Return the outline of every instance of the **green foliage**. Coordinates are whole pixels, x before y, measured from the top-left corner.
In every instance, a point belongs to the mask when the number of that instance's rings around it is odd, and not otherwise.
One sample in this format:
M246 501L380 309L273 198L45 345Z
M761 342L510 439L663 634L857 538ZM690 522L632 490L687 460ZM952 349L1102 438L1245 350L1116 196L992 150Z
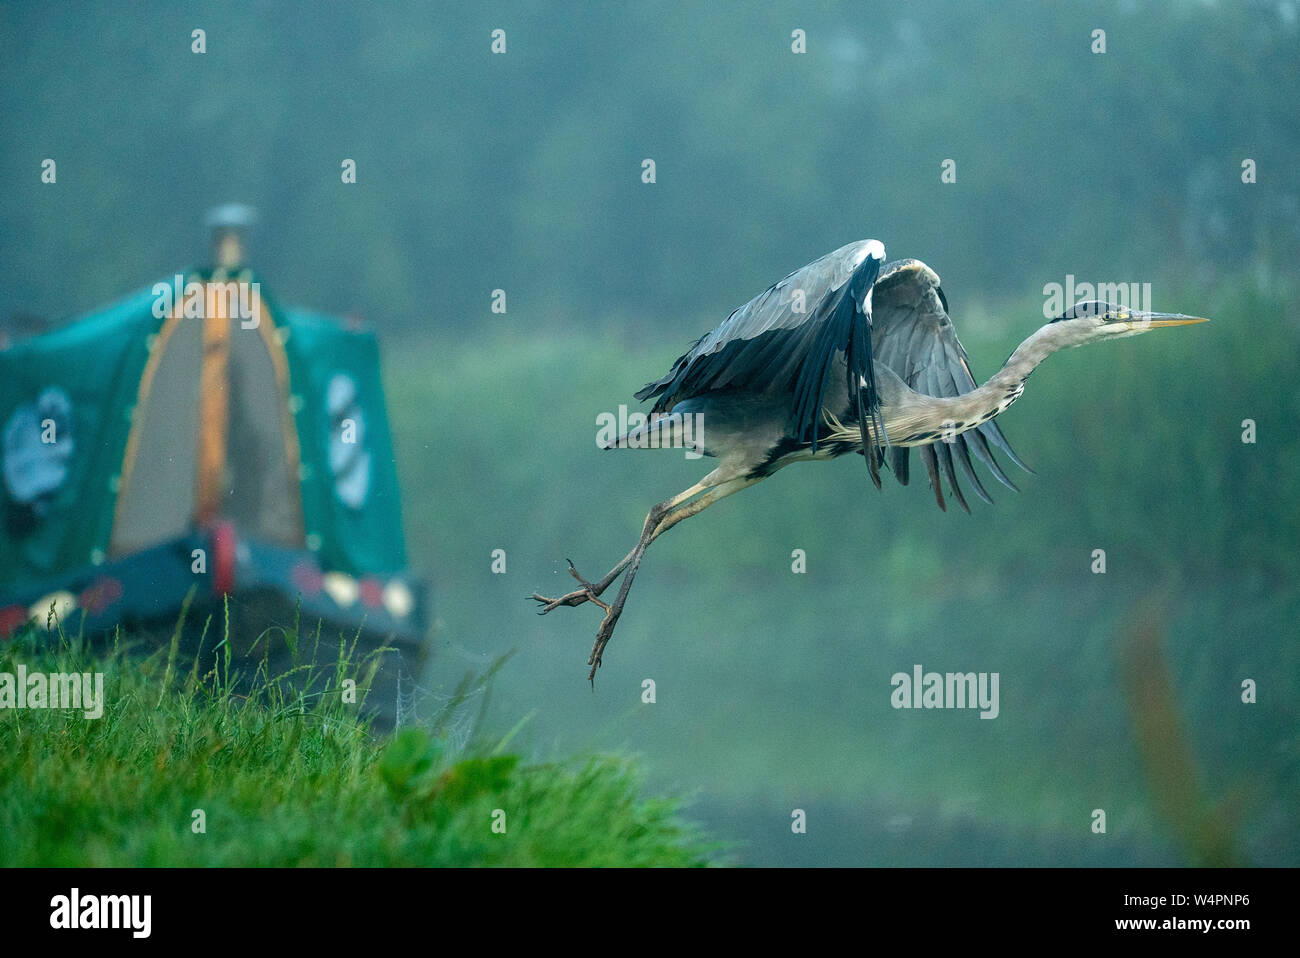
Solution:
M397 732L382 754L379 765L380 774L395 799L405 798L417 788L420 782L429 776L442 754L442 743L418 729L408 728Z
M119 648L98 659L76 638L62 636L56 651L43 651L31 640L0 648L0 673L24 663L30 671L104 671L106 707L100 720L86 720L78 710L0 710L0 866L597 865L703 865L718 851L680 818L678 802L643 798L638 770L624 758L602 757L535 766L477 744L460 753L429 729L406 727L385 743L337 695L343 678L363 677L347 663L311 698L285 699L278 677L266 677L250 696L233 694L231 681L216 670L175 683L165 648L140 661ZM204 811L206 832L191 831L195 809ZM490 828L499 809L504 816L504 834Z

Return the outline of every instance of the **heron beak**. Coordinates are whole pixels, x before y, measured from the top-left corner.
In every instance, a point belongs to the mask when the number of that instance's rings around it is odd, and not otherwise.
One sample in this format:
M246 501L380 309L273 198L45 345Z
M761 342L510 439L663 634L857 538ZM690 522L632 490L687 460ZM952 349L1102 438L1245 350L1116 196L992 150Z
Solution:
M1209 322L1208 318L1189 316L1182 314L1151 312L1135 310L1131 311L1122 311L1111 321L1133 332L1140 332L1160 327L1168 327L1188 325Z

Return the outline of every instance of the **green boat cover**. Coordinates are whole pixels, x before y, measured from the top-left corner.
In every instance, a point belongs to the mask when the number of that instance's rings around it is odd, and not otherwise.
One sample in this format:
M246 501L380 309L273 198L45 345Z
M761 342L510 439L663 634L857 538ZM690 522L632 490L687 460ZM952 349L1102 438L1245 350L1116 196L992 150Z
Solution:
M238 273L239 284L258 292L257 326L235 314L214 335L224 341L222 363L209 364L214 334L204 319L181 315L187 284L230 281L233 277L193 269L49 332L0 349L0 587L53 576L157 545L216 518L233 521L242 537L311 550L321 567L354 575L398 573L405 565L398 485L381 379L378 346L374 333L313 312L279 307L250 270ZM216 514L201 508L207 474Z

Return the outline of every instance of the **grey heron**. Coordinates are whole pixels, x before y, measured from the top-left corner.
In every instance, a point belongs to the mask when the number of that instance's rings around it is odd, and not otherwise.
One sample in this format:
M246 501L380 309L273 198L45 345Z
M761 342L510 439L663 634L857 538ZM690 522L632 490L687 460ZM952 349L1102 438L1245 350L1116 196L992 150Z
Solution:
M666 447L692 441L683 417L702 416L696 452L719 459L718 466L696 484L650 509L637 544L603 579L589 583L569 561L569 571L581 587L555 599L533 593L542 613L590 602L605 610L588 662L593 680L648 545L676 524L796 461L832 459L847 453L863 453L874 484L880 488L879 466L887 464L902 485L909 483L909 449L917 446L939 508L946 509L943 482L966 512L969 508L956 479L960 469L982 501L992 502L970 463L972 453L1001 484L1017 489L993 456L993 445L1028 472L994 420L1021 396L1027 378L1046 357L1061 349L1207 320L1181 314L1148 312L1096 301L1077 303L1024 339L994 376L978 387L952 324L938 275L913 258L886 263L883 244L865 239L845 246L795 271L742 306L677 359L666 374L635 393L638 400L655 399L651 420L605 444L605 448ZM599 598L621 574L624 578L612 605Z

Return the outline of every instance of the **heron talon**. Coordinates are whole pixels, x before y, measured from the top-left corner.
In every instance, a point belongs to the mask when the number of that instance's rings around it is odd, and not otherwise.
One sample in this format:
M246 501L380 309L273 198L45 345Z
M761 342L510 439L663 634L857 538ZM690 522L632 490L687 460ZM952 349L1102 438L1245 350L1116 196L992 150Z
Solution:
M583 588L594 596L599 595L600 591L594 585L583 578L574 565L571 560L566 560L569 564L569 572L573 578L581 584Z
M600 583L593 583L583 578L571 559L566 558L569 573L579 584L580 588L556 598L552 598L535 593L528 597L542 605L537 614L544 615L561 606L576 606L589 602L601 608L605 614L599 627L588 663L591 668L588 678L594 682L595 671L602 666L602 653L612 634L621 612L625 596L621 591L618 602L611 606L599 597L622 573L631 560L630 556L618 565Z
M606 615L598 629L595 641L588 662L591 667L588 680L594 680L595 671L602 666L603 650L612 636L615 627L622 611L622 602L617 602L613 607L600 603L606 610Z
M551 598L535 593L527 597L541 604L543 608L537 614L544 615L561 606L577 606L587 602L592 602L608 612L610 607L598 598L611 583L614 577L612 574L600 583L591 583L581 576L571 559L566 559L570 574L582 587L557 598Z
M537 614L542 615L546 614L561 606L577 606L587 602L591 602L608 611L608 605L600 600L594 586L590 584L584 584L583 588L553 599L536 593L528 597L542 605Z

